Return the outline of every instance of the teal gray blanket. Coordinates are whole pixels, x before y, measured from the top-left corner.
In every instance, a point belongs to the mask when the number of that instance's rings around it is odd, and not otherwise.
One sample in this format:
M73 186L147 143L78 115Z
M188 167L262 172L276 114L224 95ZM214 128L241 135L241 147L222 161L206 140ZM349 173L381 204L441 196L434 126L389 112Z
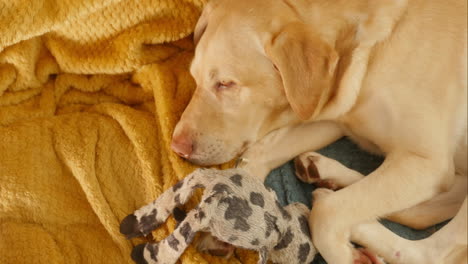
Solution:
M294 175L294 167L291 161L272 171L266 179L266 185L275 190L281 203L284 205L294 202L300 202L305 204L310 207L311 205L311 193L314 189L313 185L301 183ZM383 158L371 155L363 151L350 141L344 138L325 148L319 151L321 154L339 161L347 167L358 171L366 175L370 173L378 167L382 162ZM412 240L416 240L424 238L435 232L441 225L434 226L425 230L416 230L382 219L381 223L394 232L403 237ZM318 255L313 262L313 264L325 264L326 262Z

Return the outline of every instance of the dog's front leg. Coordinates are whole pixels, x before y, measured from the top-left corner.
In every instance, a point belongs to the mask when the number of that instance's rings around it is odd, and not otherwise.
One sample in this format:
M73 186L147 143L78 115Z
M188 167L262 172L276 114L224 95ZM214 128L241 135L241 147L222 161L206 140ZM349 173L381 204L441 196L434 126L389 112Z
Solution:
M321 199L314 204L309 221L314 242L319 251L324 257L328 263L339 264L353 264L353 253L349 242L351 229L359 223L367 222L415 205L431 198L442 191L444 182L452 172L450 164L442 162L441 159L431 159L412 154L408 152L402 153L390 153L384 162L378 169L368 176L352 185L340 190Z
M314 151L332 143L342 137L343 133L340 127L336 123L325 121L319 121L278 129L268 134L259 141L250 146L245 153L241 156L241 160L239 166L258 178L265 179L269 172L273 169L292 159L296 156L307 151Z
M415 241L407 240L397 235L376 221L358 225L352 231L352 237L353 241L366 246L374 252L385 258L385 260L393 264L418 264L422 263L429 264L437 264L441 263L448 264L454 264L467 263L467 253L466 249L468 243L466 234L467 230L467 226L468 198L465 197L463 204L455 217L446 225L441 229L429 237L424 239Z

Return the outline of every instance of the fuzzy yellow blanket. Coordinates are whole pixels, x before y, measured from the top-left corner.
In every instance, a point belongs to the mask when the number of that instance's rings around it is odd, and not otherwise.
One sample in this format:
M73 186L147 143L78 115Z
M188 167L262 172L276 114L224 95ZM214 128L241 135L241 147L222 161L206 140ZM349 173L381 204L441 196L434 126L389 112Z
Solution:
M155 198L194 168L171 153L169 146L172 131L180 115L190 98L194 85L187 68L193 55L193 46L190 35L206 0L0 0L0 263L131 263L130 254L132 246L145 240L127 241L119 232L119 222L129 213ZM181 258L181 263L256 263L255 253L238 251L235 257L227 261L197 253L191 246ZM152 234L157 241L163 238L175 227L174 219L169 219L166 225ZM196 198L187 207L195 205Z

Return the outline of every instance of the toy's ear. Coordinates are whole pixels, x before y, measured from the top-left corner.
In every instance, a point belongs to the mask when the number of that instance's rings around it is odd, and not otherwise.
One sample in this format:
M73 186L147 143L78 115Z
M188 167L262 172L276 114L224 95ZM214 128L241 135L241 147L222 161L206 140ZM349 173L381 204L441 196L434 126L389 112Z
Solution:
M318 37L302 23L297 22L286 25L270 42L265 45L265 50L267 55L279 71L281 76L286 96L294 112L298 114L301 119L306 120L310 118L315 111L320 109L326 102L329 93L332 78L334 75L338 59L337 53Z

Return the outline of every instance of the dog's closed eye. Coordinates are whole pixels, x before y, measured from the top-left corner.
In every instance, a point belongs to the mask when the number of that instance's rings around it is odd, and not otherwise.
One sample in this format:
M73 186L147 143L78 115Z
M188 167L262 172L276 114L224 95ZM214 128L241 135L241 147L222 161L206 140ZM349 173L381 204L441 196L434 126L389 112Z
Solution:
M232 87L236 85L235 84L233 81L221 81L216 83L215 87L217 91L224 90Z

